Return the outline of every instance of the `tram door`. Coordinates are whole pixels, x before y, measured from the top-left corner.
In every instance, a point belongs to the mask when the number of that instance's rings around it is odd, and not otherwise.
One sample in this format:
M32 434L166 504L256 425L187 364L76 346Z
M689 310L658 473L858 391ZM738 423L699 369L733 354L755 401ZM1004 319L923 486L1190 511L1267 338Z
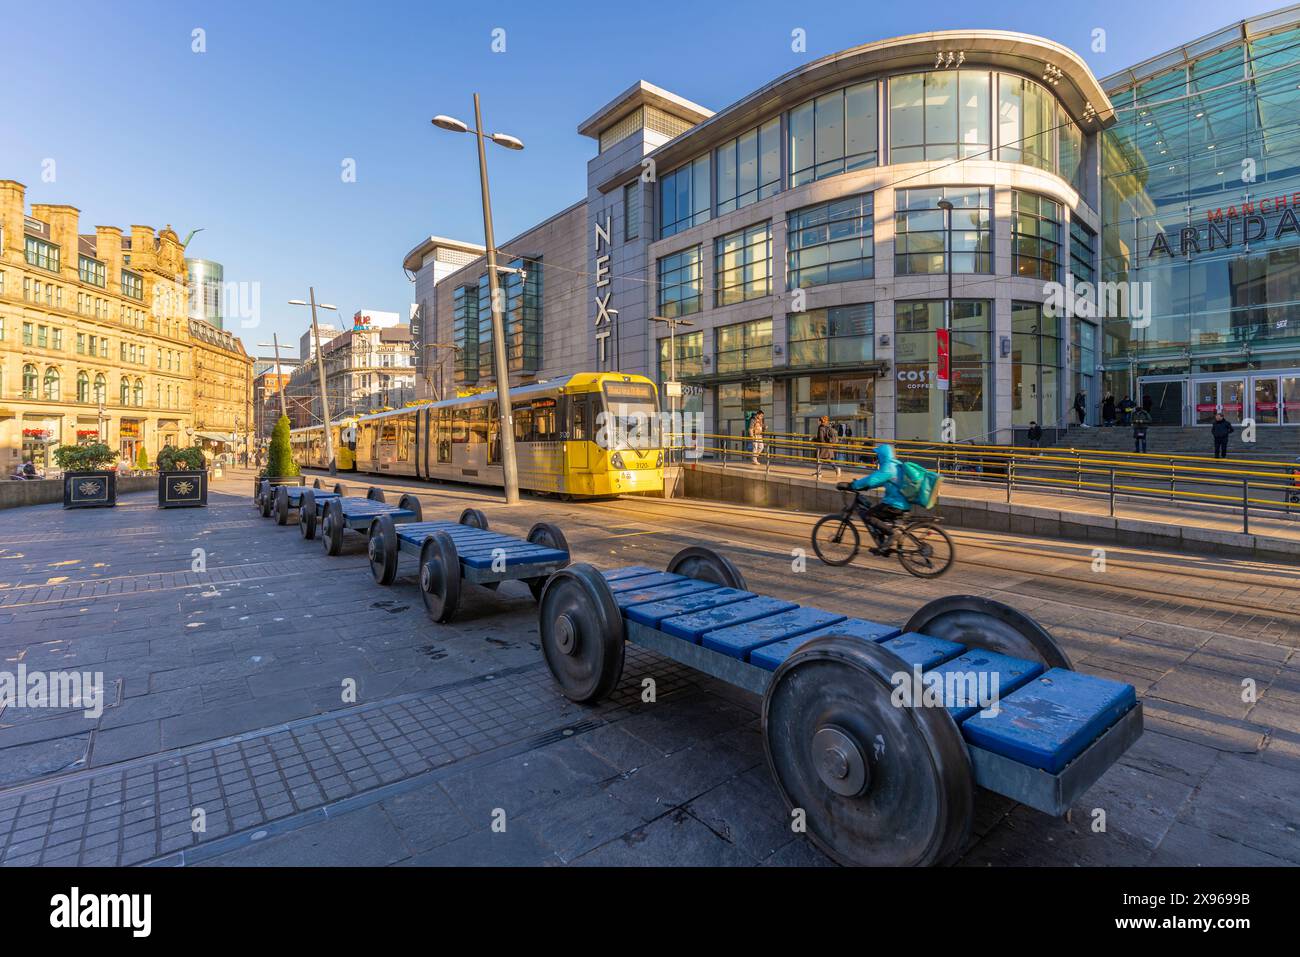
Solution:
M594 437L591 431L594 425L592 413L594 396L586 394L575 394L569 396L566 401L568 409L567 437L568 441L564 444L567 454L566 469L586 470L589 466L588 457L588 444Z

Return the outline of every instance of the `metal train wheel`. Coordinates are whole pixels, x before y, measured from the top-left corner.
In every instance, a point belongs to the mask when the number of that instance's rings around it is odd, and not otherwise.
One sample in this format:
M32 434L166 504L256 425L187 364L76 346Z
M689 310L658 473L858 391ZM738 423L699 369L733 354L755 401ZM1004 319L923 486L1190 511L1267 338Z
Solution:
M546 582L539 605L539 627L543 652L548 667L564 695L571 700L580 703L596 702L610 693L621 678L624 659L624 629L621 613L606 581L594 567L584 562L556 571Z
M724 556L708 548L700 546L690 546L680 551L671 559L666 567L667 572L681 575L741 590L746 590L746 583L742 574L731 561Z
M399 508L405 510L409 510L414 513L413 521L418 522L423 521L422 514L422 505L419 499L413 494L402 494L399 503Z
M298 523L301 537L306 540L312 540L315 536L317 520L315 495L313 489L305 489L302 494L298 516Z
M263 483L259 507L262 518L267 518L271 515L273 503L272 487L268 481Z
M377 517L370 523L368 537L367 554L373 577L378 584L388 586L392 584L397 575L399 542L395 525L390 515L385 514Z
M288 495L288 487L282 485L277 488L275 496L274 512L276 524L282 526L287 524L289 508Z
M340 501L336 499L332 499L326 504L321 531L321 536L323 547L327 555L336 556L341 553L344 528L344 523Z
M1052 636L1032 618L1005 604L983 597L963 595L953 595L933 600L914 613L903 627L903 632L915 632L1014 657L1041 662L1048 668L1057 667L1073 671L1069 657Z
M422 544L420 556L420 593L429 616L437 623L448 623L455 617L459 604L461 588L461 573L459 559L453 540L446 532L438 531L426 538Z
M367 500L375 501L381 503L385 503L386 500L384 490L376 486L370 486L366 496Z
M323 486L321 480L318 476L314 481L312 488L320 490Z
M568 554L570 550L566 537L561 529L552 523L540 522L532 527L527 536L527 541L544 547L561 550ZM542 576L529 579L526 582L535 601L540 602L542 593L549 576Z
M766 762L791 813L803 812L807 834L821 850L843 865L923 866L947 862L963 849L973 814L973 782L968 753L955 722L943 707L895 706L893 675L910 673L902 659L876 644L842 636L827 636L804 644L778 668L764 695L762 716Z
M336 482L332 490L336 494L342 497L346 497L348 494L347 486L340 482Z
M488 521L485 515L481 510L471 507L463 510L458 520L459 524L478 528L482 530L488 530Z

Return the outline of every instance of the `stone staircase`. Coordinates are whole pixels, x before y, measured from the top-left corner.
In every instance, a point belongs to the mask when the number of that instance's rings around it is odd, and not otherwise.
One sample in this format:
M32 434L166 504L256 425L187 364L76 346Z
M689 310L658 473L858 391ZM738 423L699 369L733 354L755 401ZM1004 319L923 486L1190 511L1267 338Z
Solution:
M1250 458L1290 462L1300 456L1300 427L1256 427L1256 442L1249 444L1241 442L1241 428L1237 427L1229 440L1229 456L1233 458ZM1153 454L1169 453L1181 455L1210 456L1214 452L1209 427L1149 426L1147 452ZM1117 426L1110 427L1071 427L1050 444L1056 447L1105 452L1131 452L1133 448L1132 426Z

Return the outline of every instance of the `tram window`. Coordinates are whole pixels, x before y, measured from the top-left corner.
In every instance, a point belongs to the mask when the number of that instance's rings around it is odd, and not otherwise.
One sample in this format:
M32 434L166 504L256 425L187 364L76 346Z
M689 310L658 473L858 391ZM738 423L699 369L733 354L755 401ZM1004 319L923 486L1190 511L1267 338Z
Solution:
M397 458L400 462L409 460L409 456L411 437L411 423L409 419L404 419L398 423L398 437Z
M469 441L468 418L468 410L464 409L454 409L453 413L451 431L452 436L451 441L457 444L467 443Z
M526 403L520 403L513 406L514 435L517 442L532 442L532 432L533 418L531 406Z
M559 432L558 410L555 398L536 399L531 403L533 418L533 441L554 441L560 439Z
M575 395L569 397L570 424L567 439L574 441L586 441L590 440L591 418L591 408L590 395Z
M493 464L499 464L501 460L499 405L493 402L488 411L488 463Z
M439 463L451 463L451 455L452 415L450 409L445 408L438 410L437 431L437 459Z
M488 410L486 406L476 406L469 409L469 428L471 444L480 443L486 443L488 438L488 430L487 426Z

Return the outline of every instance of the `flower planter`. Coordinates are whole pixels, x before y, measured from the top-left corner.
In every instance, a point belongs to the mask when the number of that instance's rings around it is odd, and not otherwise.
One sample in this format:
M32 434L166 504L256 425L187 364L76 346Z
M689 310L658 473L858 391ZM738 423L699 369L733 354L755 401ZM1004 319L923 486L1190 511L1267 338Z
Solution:
M281 485L292 485L301 486L305 484L305 476L278 476L274 477L258 476L254 478L254 504L263 517L269 517L274 501L274 487ZM263 486L265 482L269 491L263 496Z
M158 504L159 508L207 507L208 477L206 471L179 471L159 472L158 477Z
M112 470L102 470L84 471L65 471L63 481L63 508L83 508L114 507L116 503L116 488L117 472Z

